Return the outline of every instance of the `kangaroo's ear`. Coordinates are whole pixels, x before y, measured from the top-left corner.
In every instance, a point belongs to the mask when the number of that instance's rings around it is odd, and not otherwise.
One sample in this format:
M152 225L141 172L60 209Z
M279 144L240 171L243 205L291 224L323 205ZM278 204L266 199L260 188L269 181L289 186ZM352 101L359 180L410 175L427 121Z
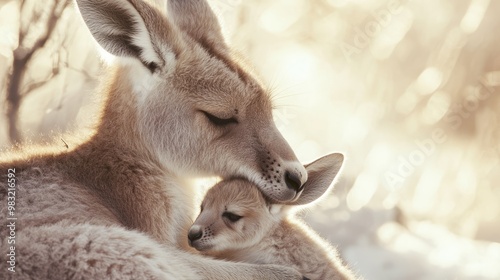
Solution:
M290 204L297 205L301 205L308 204L316 200L324 194L328 190L337 174L338 174L343 164L344 156L339 153L334 153L324 156L309 164L305 165L306 170L308 174L308 178L304 186L302 193L298 199Z
M166 65L164 58L166 54L161 54L160 51L166 48L155 47L154 37L162 37L169 31L173 32L172 27L157 9L142 1L132 0L76 0L77 5L85 23L93 36L98 43L104 50L113 55L120 57L131 57L138 60L153 72L157 67ZM162 34L155 34L160 29L168 29ZM169 51L175 49L173 46L168 46Z
M172 18L174 23L183 31L209 51L225 52L227 49L218 19L209 5L205 0L169 0L167 9L170 18Z

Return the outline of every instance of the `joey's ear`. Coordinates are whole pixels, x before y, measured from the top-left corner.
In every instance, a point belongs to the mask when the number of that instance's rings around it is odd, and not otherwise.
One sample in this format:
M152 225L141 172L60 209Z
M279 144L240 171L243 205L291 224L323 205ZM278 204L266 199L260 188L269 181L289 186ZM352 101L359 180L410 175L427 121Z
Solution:
M189 35L193 39L202 45L206 50L214 50L218 52L225 52L227 49L218 19L209 5L205 0L169 0L167 9L169 16L178 27Z
M314 201L320 197L328 190L334 179L339 172L343 164L344 156L339 153L334 153L324 156L309 164L305 165L306 170L308 174L308 178L304 186L302 193L298 199L290 203L294 205L302 205L310 203Z
M85 23L93 36L98 43L104 50L113 55L120 57L130 57L135 58L152 71L157 67L165 64L161 54L159 52L160 48L156 47L153 38L158 29L171 29L167 21L162 16L161 12L155 8L142 1L130 0L76 0L77 5ZM169 45L169 49L173 50L175 48Z

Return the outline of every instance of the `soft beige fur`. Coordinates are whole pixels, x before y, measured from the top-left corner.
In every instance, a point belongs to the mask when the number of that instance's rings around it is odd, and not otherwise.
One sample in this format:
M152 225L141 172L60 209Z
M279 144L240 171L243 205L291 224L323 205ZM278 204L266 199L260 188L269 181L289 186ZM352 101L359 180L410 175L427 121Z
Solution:
M335 280L348 279L356 279L356 277L338 255L337 250L289 212L296 205L307 204L323 195L327 190L342 164L343 158L342 154L331 154L312 163L306 168L310 174L302 195L299 199L286 205L272 202L265 198L255 185L245 180L240 179L223 181L210 189L207 193L202 203L202 210L190 231L190 236L196 233L200 233L196 239L191 239L192 246L208 255L222 259L260 264L276 264L294 267L308 278L316 280L327 279ZM232 220L228 213L241 217L237 220Z
M79 11L97 43L108 53L114 56L114 63L106 71L101 91L103 104L95 130L83 139L71 141L65 136L68 148L59 141L52 147L19 146L16 150L2 153L0 163L0 220L7 221L7 169L15 168L16 257L15 273L6 271L7 227L1 226L1 279L302 279L295 269L272 265L262 266L216 260L190 252L185 235L195 215L194 199L196 191L185 180L197 175L216 175L224 177L242 177L254 183L268 196L279 201L294 201L299 195L298 187L307 180L307 173L273 123L271 101L264 87L233 58L221 35L217 20L207 4L200 0L171 0L167 7L158 8L139 0L76 0Z

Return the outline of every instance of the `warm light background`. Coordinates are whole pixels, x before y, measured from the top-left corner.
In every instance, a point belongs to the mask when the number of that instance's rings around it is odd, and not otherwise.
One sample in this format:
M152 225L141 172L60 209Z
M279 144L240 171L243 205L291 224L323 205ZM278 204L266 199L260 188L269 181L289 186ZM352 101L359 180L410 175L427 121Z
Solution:
M332 195L327 196L319 205L304 214L304 218L326 238L335 243L353 268L367 279L500 279L500 96L500 1L491 0L388 0L331 0L325 1L289 0L213 0L213 7L223 20L228 40L250 60L271 89L277 107L275 114L278 126L301 160L307 163L328 152L341 151L347 156L343 173ZM90 121L86 107L93 105L90 94L100 73L100 66L88 32L70 6L64 12L44 48L34 54L22 84L26 95L22 100L19 129L23 140L34 142L43 141L59 132L84 126ZM19 1L0 1L0 75L2 103L5 96L14 49L19 53L28 49L44 31L46 19L53 1L25 1L22 15L19 14ZM6 116L7 106L2 106L0 142L2 147L10 146ZM18 48L19 29L28 27L24 48Z

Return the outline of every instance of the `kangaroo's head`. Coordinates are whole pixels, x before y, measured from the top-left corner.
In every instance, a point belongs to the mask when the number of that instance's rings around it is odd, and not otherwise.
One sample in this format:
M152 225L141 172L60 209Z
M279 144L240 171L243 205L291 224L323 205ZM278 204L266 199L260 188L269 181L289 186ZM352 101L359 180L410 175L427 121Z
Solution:
M239 177L247 179L254 183L268 196L278 201L292 201L298 197L307 178L307 174L295 155L274 124L272 114L272 104L268 92L234 57L224 39L217 19L208 4L202 0L171 0L166 7L158 7L140 0L76 0L80 12L93 37L105 51L115 57L115 66L118 70L114 82L115 88L134 93L122 98L129 105L127 110L133 111L133 117L127 122L133 122L142 144L168 169L180 175L218 175L224 177Z
M201 211L188 233L189 244L193 247L208 254L218 254L227 251L235 251L248 248L259 243L265 235L269 235L271 229L275 227L282 219L286 218L290 208L296 205L303 205L312 203L320 197L328 190L343 164L343 154L334 153L323 157L306 166L309 178L305 185L302 195L296 201L286 204L280 204L266 199L255 185L245 180L240 179L223 181L211 188L207 193L201 205Z

